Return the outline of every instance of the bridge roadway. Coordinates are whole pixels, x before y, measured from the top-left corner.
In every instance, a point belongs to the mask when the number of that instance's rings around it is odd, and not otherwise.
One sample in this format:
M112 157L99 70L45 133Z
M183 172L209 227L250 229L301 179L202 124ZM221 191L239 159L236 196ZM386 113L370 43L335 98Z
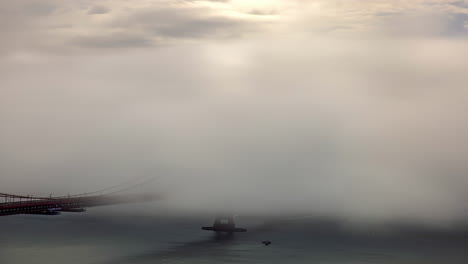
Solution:
M53 215L58 214L61 212L85 212L84 208L117 204L143 202L159 200L162 198L160 195L152 194L115 195L101 195L78 197L36 198L2 194L6 202L0 204L0 216L19 214L36 214ZM26 200L14 201L19 198L27 199Z

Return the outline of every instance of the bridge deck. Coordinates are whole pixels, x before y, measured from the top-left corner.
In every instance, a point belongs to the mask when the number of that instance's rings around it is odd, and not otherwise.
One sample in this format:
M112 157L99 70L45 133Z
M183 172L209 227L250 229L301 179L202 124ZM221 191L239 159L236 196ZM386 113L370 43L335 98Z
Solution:
M150 201L159 200L162 196L151 194L139 194L137 195L114 196L104 195L83 197L61 198L48 198L33 200L0 203L0 216L4 215L23 214L31 214L45 212L57 212L80 208L100 206L118 204Z

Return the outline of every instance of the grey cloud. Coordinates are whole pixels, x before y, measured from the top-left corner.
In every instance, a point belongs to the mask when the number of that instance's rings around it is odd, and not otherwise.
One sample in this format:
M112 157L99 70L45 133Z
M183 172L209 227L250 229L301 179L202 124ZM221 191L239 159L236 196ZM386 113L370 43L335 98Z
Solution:
M461 1L452 2L449 4L457 7L466 8L468 9L468 2L463 0L459 0Z
M163 44L168 39L189 39L203 41L208 39L231 38L236 38L258 29L258 23L221 16L209 8L186 6L180 3L172 5L160 4L155 4L144 9L140 8L129 8L114 12L103 21L95 25L66 20L70 17L80 18L85 10L89 15L106 14L110 12L110 8L102 5L91 6L72 2L67 2L61 5L61 1L51 0L43 3L28 2L21 5L17 3L9 4L1 7L0 12L5 14L0 19L3 36L5 40L0 48L3 54L13 51L21 50L26 51L30 50L44 52L63 52L69 47L63 44L73 43L71 47L75 48L81 45L81 51L96 48L112 48L139 47ZM70 30L64 31L60 25L71 25Z
M446 31L442 33L449 35L459 36L460 35L464 36L468 36L468 27L465 25L468 25L468 14L460 13L457 13L450 15L448 19Z
M125 24L130 27L144 28L146 33L155 37L186 38L218 38L239 36L251 31L255 30L256 26L253 22L247 22L230 18L210 15L207 9L160 9L158 10L139 12L131 15L130 17L115 21L116 26Z
M92 15L101 14L106 14L110 12L111 10L110 8L103 6L94 6L88 10L88 14Z
M122 34L102 34L104 35L92 36L79 36L70 41L70 44L75 47L92 48L106 49L107 48L122 48L139 47L152 46L154 43L152 39L148 37L140 35Z
M164 39L198 39L196 40L237 37L247 31L247 23L236 20L220 17L215 17L203 16L203 10L188 10L164 9L153 11L137 12L127 17L116 18L107 28L125 28L130 31L138 31L138 34L112 34L104 33L97 35L77 36L71 42L75 47L92 48L125 48L158 45L164 44Z
M461 2L430 4L414 4L407 11L400 8L385 8L369 11L364 8L354 16L349 16L348 4L337 5L328 3L323 5L327 12L339 12L340 17L331 19L325 16L323 20L314 16L306 16L297 10L256 9L252 9L247 13L260 16L284 13L284 21L282 16L275 16L279 21L271 22L250 16L235 17L222 14L215 8L198 5L198 1L182 1L156 2L144 8L139 6L118 8L102 20L96 20L90 17L84 24L82 14L100 14L109 13L111 5L95 5L91 2L67 2L52 0L43 2L35 1L10 2L1 6L0 27L4 40L0 48L2 55L12 51L30 51L49 52L66 51L70 42L73 48L81 45L81 52L95 48L106 48L143 47L152 45L173 44L180 39L188 39L192 41L207 42L217 39L237 39L253 36L259 32L263 35L274 34L276 28L271 25L276 22L283 30L290 23L291 33L308 31L314 34L351 34L365 28L371 36L377 32L403 38L410 37L458 37L467 35L466 16L461 10L449 12L439 6L462 6ZM420 7L429 5L439 7L429 14ZM70 30L65 30L59 25L70 25ZM373 1L361 3L372 7ZM299 9L301 6L298 1L294 7ZM296 18L302 23L293 22ZM223 1L229 7L228 1Z
M265 16L276 15L280 13L276 10L272 9L268 10L254 9L247 13L249 14L261 16Z
M229 37L238 36L245 32L239 31L241 22L230 19L222 18L218 18L204 19L192 18L194 19L189 19L172 24L168 25L154 26L154 29L158 36L163 36L177 38L190 38L209 37L213 38L220 37Z
M379 12L374 15L379 16L385 16L383 17L387 16L390 16L395 15L395 12Z
M464 26L468 21L468 14L460 13L438 12L436 11L430 14L418 13L410 13L408 12L376 14L378 18L377 22L379 23L377 29L378 30L386 34L388 33L395 36L414 37L465 37L468 33L468 29Z
M33 2L23 5L23 10L28 14L33 15L44 16L49 15L59 8L59 3L51 1L47 2L47 1L42 2L38 1L37 2Z

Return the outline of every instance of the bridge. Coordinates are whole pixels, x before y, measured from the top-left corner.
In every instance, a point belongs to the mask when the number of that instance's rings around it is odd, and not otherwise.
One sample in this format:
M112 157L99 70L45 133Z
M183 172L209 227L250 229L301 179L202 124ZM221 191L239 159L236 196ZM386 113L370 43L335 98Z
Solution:
M149 181L144 182L118 190L104 193L106 191L114 189L123 185L120 185L86 194L67 196L52 197L52 194L48 197L38 197L0 193L0 216L23 214L57 215L63 212L71 212L76 213L85 212L87 207L91 207L129 203L144 202L160 200L164 197L160 196L162 195L145 193L141 194L128 194L126 195L118 194L147 183ZM218 235L223 232L230 234L237 232L247 232L246 228L236 228L233 215L227 216L217 216L213 225L209 227L202 227L203 230L215 231Z
M105 193L102 192L114 188L114 187L104 189L100 191L80 195L52 197L52 195L48 197L38 197L10 194L4 193L0 193L0 216L23 214L59 215L62 212L85 212L87 207L92 207L118 204L131 203L154 201L162 199L162 195L148 193L138 194L130 194L122 195L120 193L136 187L136 185L119 190Z

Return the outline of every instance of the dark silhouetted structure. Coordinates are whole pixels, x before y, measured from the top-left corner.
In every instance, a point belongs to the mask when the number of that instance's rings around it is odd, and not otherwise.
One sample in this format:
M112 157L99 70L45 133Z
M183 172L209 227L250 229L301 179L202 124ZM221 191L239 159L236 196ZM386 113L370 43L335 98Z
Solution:
M158 200L162 198L160 195L152 194L114 195L75 196L51 197L41 197L23 196L0 193L0 198L4 198L6 202L0 202L0 216L20 214L58 215L62 212L71 212L76 213L85 212L87 207L91 207L111 205L129 203L133 203Z
M213 226L207 227L202 227L203 230L207 230L211 231L222 232L232 233L237 232L247 232L247 229L241 228L237 228L235 225L234 220L234 216L230 215L231 216L217 216L215 219Z

